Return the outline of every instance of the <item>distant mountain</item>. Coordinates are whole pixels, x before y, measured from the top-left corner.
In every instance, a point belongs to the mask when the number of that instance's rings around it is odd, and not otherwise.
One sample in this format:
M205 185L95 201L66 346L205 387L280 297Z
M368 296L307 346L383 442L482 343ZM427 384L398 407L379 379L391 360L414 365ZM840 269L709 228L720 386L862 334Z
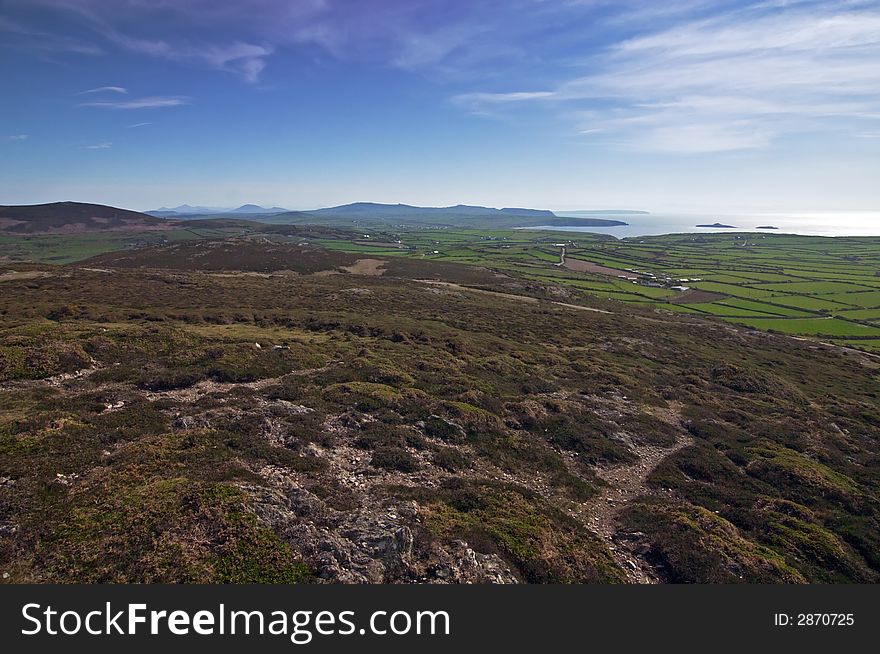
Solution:
M443 207L426 207L404 204L388 204L368 202L356 202L348 204L307 211L291 211L278 207L267 208L252 204L246 204L234 209L183 205L172 208L163 207L146 213L155 216L185 220L209 217L251 217L265 223L278 224L322 224L340 227L351 226L402 224L504 229L518 227L571 225L608 227L627 224L618 220L586 217L595 214L647 213L632 211L610 210L606 212L570 212L566 220L549 210L513 207L495 208L477 205L458 205ZM582 218L573 219L579 214L585 214Z
M283 213L288 211L287 209L280 207L265 208L261 206L253 204L245 204L237 208L195 206L184 204L173 208L163 207L145 212L146 214L157 217L175 217L184 219L189 217L196 216L231 215L257 215Z
M551 211L545 210L514 208L506 208L500 209L470 205L458 205L446 207L424 207L402 204L386 204L366 202L358 202L349 204L305 212L316 215L353 216L409 217L416 216L500 216L555 217Z
M176 207L169 208L164 206L157 209L144 212L149 215L165 217L171 216L204 215L227 212L230 209L219 207L195 206L184 204Z
M258 205L250 204L245 204L235 209L232 210L228 213L237 214L248 214L252 215L259 214L268 214L283 213L288 211L287 209L279 207L264 208Z
M476 205L457 205L445 207L425 207L403 204L387 204L367 202L358 202L349 204L301 212L287 212L270 216L273 223L304 224L316 223L338 227L353 226L423 225L427 226L490 229L503 229L520 227L571 225L574 218L562 219L549 210L522 208L494 208ZM606 227L627 224L620 221L596 218L592 219L582 218L577 221L577 225Z
M138 231L167 228L173 224L165 220L142 213L103 205L74 202L57 202L48 204L0 206L0 233L15 234L52 234L79 233L101 231Z

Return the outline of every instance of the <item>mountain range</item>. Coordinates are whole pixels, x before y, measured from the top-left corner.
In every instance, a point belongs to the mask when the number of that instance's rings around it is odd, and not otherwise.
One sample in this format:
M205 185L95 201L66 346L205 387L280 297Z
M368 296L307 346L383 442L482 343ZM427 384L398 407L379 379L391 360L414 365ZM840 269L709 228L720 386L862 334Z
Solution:
M97 204L73 202L57 202L37 205L0 206L0 232L40 234L109 231L139 231L171 228L183 221L236 218L278 225L323 225L335 227L411 225L418 226L504 229L524 227L575 225L608 227L628 224L619 220L594 217L562 217L548 210L521 208L495 208L471 205L457 205L446 207L424 207L402 204L386 204L360 202L308 211L289 211L280 207L264 207L252 204L246 204L234 209L186 205L169 208L165 207L144 213Z
M548 210L516 208L505 208L499 209L482 206L466 205L461 204L447 207L422 207L404 204L385 204L366 202L357 202L349 204L303 212L318 215L354 215L373 216L378 215L390 217L401 216L409 216L414 214L439 216L456 215L491 216L497 215L512 216L544 217L551 218L555 217L554 213Z
M184 217L210 215L249 215L272 214L283 213L289 210L281 207L273 207L267 208L253 204L244 204L237 208L210 207L204 206L195 206L184 204L173 208L161 207L159 209L147 211L143 213L157 217Z

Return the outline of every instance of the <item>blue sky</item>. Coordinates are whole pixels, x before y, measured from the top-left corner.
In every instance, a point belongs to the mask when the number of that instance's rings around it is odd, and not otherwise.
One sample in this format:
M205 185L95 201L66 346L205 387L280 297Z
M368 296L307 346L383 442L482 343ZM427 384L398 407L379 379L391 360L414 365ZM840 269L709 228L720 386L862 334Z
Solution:
M880 207L880 1L761 0L755 2L587 0L237 0L0 0L0 205L72 199L142 209L180 204L233 205L249 202L305 209L359 200L435 205L462 203L559 209L630 208L657 211L870 211Z

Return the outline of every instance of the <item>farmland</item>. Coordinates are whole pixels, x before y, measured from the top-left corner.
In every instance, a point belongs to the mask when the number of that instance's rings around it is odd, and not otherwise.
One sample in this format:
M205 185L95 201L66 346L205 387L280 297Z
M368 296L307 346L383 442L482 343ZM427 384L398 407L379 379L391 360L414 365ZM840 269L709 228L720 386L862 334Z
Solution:
M434 229L370 235L376 241L369 245L325 241L321 246L386 255L448 261L488 267L544 283L555 283L580 289L602 298L689 314L698 314L769 331L817 338L874 351L880 335L880 237L829 238L763 234L684 234L618 240L600 235L545 232ZM563 248L566 266L560 265Z
M266 225L252 221L190 221L186 229L124 233L28 236L0 236L0 259L64 264L84 260L100 253L193 241L244 238L288 244L300 243L345 253L480 266L540 284L552 284L576 289L600 298L682 314L699 315L744 325L752 328L813 338L875 352L880 341L880 237L846 237L830 238L769 234L686 234L618 239L600 235L539 231L409 227L352 230L300 225Z
M80 261L101 253L194 241L243 238L288 244L301 243L344 253L478 266L541 284L562 285L600 298L682 314L705 316L763 330L813 338L875 352L880 338L880 237L809 237L775 234L685 234L621 239L601 235L524 230L497 230L418 226L354 230L302 225L267 225L251 221L190 221L186 228L150 232L60 235L0 236L0 259L63 264Z

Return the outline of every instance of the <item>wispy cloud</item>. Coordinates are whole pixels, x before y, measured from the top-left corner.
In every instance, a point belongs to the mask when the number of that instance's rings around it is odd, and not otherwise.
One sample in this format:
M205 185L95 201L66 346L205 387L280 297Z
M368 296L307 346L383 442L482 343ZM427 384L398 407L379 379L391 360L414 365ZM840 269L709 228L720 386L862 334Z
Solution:
M546 99L552 98L556 96L556 92L550 91L533 91L527 92L490 93L482 92L460 94L453 97L453 101L459 104L467 106L482 105L490 104L489 105L513 103L531 100Z
M132 37L122 33L106 24L101 28L103 35L119 46L132 52L149 56L185 62L192 62L239 75L246 81L253 83L257 81L266 64L265 59L273 52L273 48L267 46L236 41L220 44L185 44L173 43L163 40L151 40Z
M96 55L101 55L106 52L98 45L80 37L56 33L30 27L6 17L0 15L0 32L2 36L0 40L0 46L24 50L49 59L56 58L63 54Z
M113 146L111 142L106 142L102 143L94 144L82 146L83 149L96 150L109 149Z
M85 90L76 94L78 95L91 94L98 93L110 93L127 94L128 92L126 88L118 86L103 86Z
M189 98L182 96L154 96L125 101L100 101L79 103L79 106L126 110L149 108L155 108L179 106L189 104Z
M129 129L136 128L138 128L151 125L154 123L151 122L139 122L141 123L137 123L129 125L128 126Z
M295 50L313 59L325 57L376 63L413 71L431 69L444 71L472 69L479 63L503 52L521 54L513 27L522 21L517 16L523 11L542 11L545 4L529 0L478 0L466 3L455 0L388 0L369 4L352 0L299 0L285 3L274 0L238 0L229 3L212 0L182 0L178 2L120 2L116 0L27 0L30 5L40 6L79 29L85 28L104 44L127 52L229 72L252 84L258 81L273 54L282 49Z
M10 135L8 136L8 140L15 141L24 141L28 139L30 135L26 134L13 134L15 135Z
M53 13L53 31L68 27L65 37L79 43L97 42L104 49L225 72L254 84L272 72L271 63L281 50L296 54L303 66L319 65L329 58L419 73L443 84L455 105L474 114L497 115L532 112L544 124L554 121L575 134L616 147L690 153L765 148L795 133L865 134L875 132L880 109L880 9L876 0L670 0L661 4L634 0L386 0L370 3L353 0L302 0L282 3L275 0L188 0L155 2L106 0L0 0ZM179 96L82 103L117 110L175 106L188 102ZM57 36L0 18L0 31L28 35L29 41L50 41Z
M570 79L545 90L499 93L475 93L453 96L453 101L476 111L489 106L543 103L541 111L555 113L559 119L574 120L576 129L595 138L608 138L629 148L688 153L764 148L788 133L846 130L854 136L880 121L880 14L875 6L802 3L785 4L783 11L769 11L764 3L682 23L670 28L644 34L613 44L594 66L599 72Z

